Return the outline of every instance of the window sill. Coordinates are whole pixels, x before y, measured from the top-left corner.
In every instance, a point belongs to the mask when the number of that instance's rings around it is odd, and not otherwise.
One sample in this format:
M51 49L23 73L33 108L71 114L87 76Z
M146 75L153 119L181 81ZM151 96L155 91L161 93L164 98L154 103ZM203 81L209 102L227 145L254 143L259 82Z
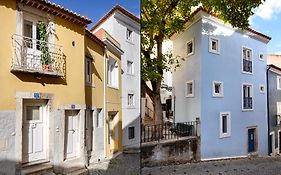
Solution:
M242 112L249 112L254 111L254 109L242 109Z
M192 95L186 95L186 98L190 98L194 97L193 93Z
M220 135L219 139L220 137L220 139L227 138L231 136L230 134L226 134L224 135Z
M134 45L133 41L129 40L126 39L126 42L132 45Z
M125 75L130 76L135 76L134 72L133 74L129 73L128 73Z
M225 96L223 95L219 95L221 94L216 95L212 94L214 95L211 97L218 98L223 98Z
M190 52L192 53L187 54L187 57L189 57L195 54L193 53L195 52Z
M136 109L136 107L134 106L127 106L128 109Z
M243 74L253 75L253 72L248 72L242 71L242 75Z
M221 53L219 51L213 50L209 50L209 52L215 54L219 55Z
M111 89L119 90L119 88L111 85L107 85L108 88L113 88Z

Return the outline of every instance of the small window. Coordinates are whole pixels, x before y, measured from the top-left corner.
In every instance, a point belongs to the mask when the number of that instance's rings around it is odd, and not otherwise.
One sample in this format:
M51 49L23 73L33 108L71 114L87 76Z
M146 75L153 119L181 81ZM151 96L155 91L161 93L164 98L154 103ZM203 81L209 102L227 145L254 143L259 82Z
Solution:
M134 94L128 94L128 106L134 106Z
M188 42L187 43L187 56L189 56L193 54L194 54L194 39L193 39Z
M37 106L27 106L27 110L26 114L27 112L26 120L30 121L34 120L32 121L36 120L40 120L40 116L39 112L40 112L39 108L41 107Z
M252 50L248 48L244 47L243 46L242 56L243 54L242 63L242 72L244 73L248 73L252 74L253 70L252 72L253 68L252 57L253 53L252 55Z
M213 96L216 97L223 97L223 83L218 81L213 81Z
M259 87L260 91L260 93L265 93L265 86L264 85L260 85Z
M108 86L115 88L118 88L119 86L119 71L118 64L116 60L112 58L109 58L108 61L108 67L107 65L108 69L107 82Z
M220 138L229 137L230 137L231 133L231 127L230 112L221 112L220 115Z
M190 80L192 81L187 81L186 84L186 97L194 97L194 80Z
M281 76L277 76L277 89L280 90L281 90Z
M98 128L103 127L103 118L102 109L100 108L98 108L97 111L96 126Z
M134 139L135 137L135 127L129 127L128 130L128 138L130 139Z
M86 69L85 67L86 71L86 81L87 83L91 83L92 82L91 78L92 72L91 74L92 67L91 69L92 65L92 61L88 58L86 58Z
M260 60L264 60L264 54L263 53L259 53L259 58Z
M243 87L242 90L242 99L243 97L242 101L243 105L242 106L242 110L252 110L253 108L253 86L250 84L243 84L242 87Z
M131 61L127 61L127 73L132 75L133 74L134 74L133 66L133 62Z
M209 37L209 52L217 54L221 53L220 52L220 42L218 38L213 37Z
M127 29L126 34L126 38L128 41L132 41L132 34L133 32L131 30Z

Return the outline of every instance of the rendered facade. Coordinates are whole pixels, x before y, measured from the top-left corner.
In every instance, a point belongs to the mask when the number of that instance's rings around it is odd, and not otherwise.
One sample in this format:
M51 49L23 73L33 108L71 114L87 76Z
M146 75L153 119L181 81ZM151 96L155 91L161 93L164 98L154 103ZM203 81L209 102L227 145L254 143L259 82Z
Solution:
M194 14L192 22L187 22L185 30L179 34L175 34L170 38L173 42L173 54L185 58L181 65L173 75L173 86L175 90L175 122L195 121L197 117L200 119L201 143L200 151L202 160L241 157L252 155L265 156L268 151L267 128L267 109L266 74L266 46L271 38L250 29L245 31L233 28L229 25L225 24L213 15L209 14L204 9L200 8L194 12Z

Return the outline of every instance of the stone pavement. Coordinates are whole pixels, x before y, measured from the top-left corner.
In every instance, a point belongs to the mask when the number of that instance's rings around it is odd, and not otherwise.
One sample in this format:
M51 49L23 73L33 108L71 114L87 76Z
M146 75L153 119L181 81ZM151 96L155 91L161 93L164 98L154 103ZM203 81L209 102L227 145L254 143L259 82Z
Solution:
M254 175L281 175L281 157L266 157L262 158L251 158L226 160L214 161L209 161L189 164L175 165L155 167L146 167L142 168L141 174L144 175Z
M89 174L92 175L140 175L140 154L138 153L124 153L112 159L112 160L104 162L98 164L94 164L89 167Z

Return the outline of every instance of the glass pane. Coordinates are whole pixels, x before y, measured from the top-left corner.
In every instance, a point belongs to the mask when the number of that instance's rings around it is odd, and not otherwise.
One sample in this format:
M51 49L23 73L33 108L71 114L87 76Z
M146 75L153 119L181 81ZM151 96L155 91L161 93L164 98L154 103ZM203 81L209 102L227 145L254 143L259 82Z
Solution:
M213 40L212 43L212 50L217 50L217 40Z
M222 118L222 133L227 133L227 115L223 115Z
M28 121L33 120L38 120L40 119L39 112L39 106L27 106L27 112L26 116L27 114L26 118Z
M34 47L32 45L33 32L32 31L32 22L25 20L24 21L24 27L23 34L25 37L29 37L27 38L25 38L24 41L26 47L30 48Z
M215 84L215 93L219 94L220 92L220 84Z

